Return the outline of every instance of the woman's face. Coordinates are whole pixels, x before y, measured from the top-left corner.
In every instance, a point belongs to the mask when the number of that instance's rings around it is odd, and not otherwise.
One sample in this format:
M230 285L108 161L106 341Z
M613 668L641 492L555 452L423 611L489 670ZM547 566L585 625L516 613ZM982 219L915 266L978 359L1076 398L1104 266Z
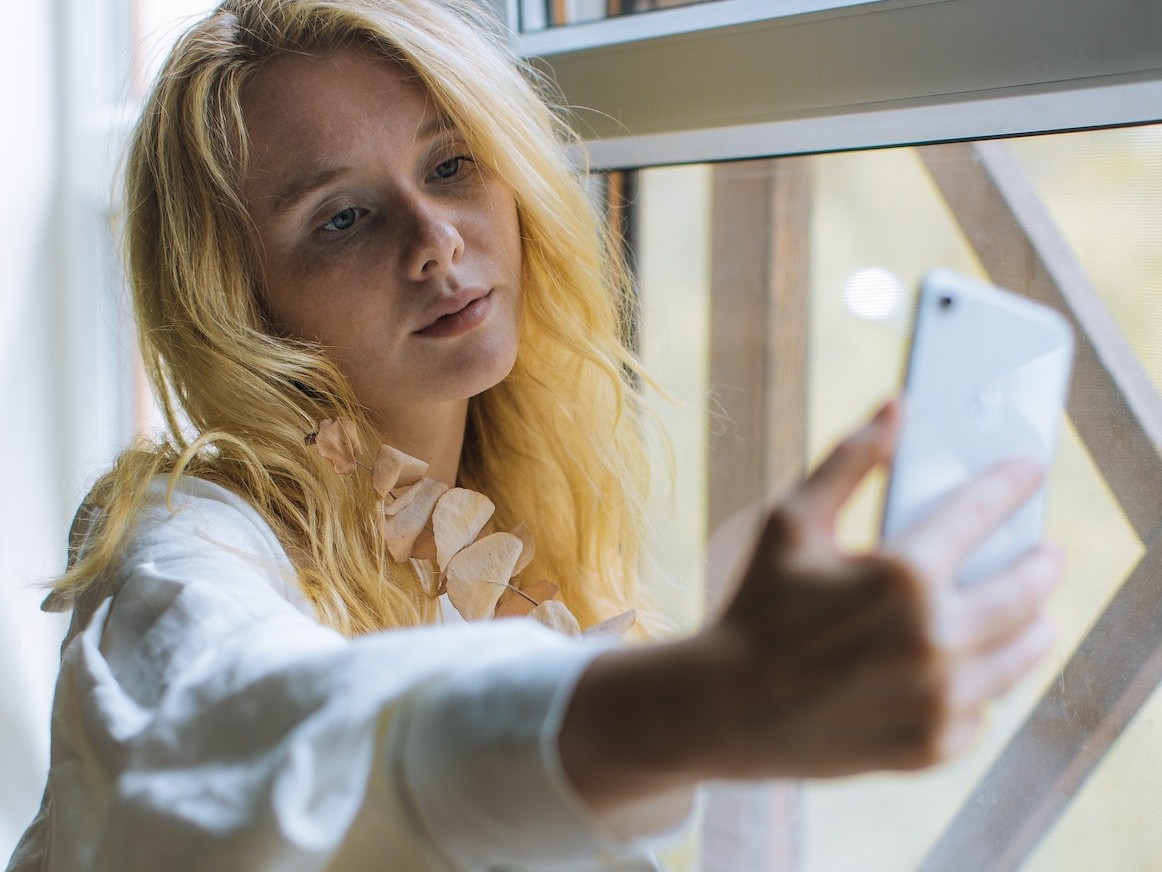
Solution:
M511 189L474 162L460 133L446 125L424 89L395 66L352 48L323 57L279 56L260 69L244 89L242 103L252 151L243 191L259 236L266 308L276 328L296 337L318 341L330 348L349 378L357 397L385 426L424 403L463 400L498 383L514 366L518 336L521 248L517 210Z

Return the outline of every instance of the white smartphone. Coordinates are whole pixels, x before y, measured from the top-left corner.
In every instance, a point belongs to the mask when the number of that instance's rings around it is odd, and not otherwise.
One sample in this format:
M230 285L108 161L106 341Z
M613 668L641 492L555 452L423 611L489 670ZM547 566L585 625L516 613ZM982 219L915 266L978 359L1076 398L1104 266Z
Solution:
M1055 450L1072 366L1073 338L1069 324L1060 313L1028 299L941 268L928 273L921 282L905 380L903 426L888 485L882 531L885 540L908 528L955 488L993 464L1009 457L1028 456L1048 467ZM959 583L969 583L998 571L1041 539L1045 508L1044 487L975 549L960 568Z

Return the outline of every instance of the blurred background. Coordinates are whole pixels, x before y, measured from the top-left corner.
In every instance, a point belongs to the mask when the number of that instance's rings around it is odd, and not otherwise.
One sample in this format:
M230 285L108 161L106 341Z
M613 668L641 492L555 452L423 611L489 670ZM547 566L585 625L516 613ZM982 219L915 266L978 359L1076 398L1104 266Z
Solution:
M1162 870L1162 836L1153 807L1162 748L1162 703L1153 653L1162 641L1157 605L1162 577L1150 558L1153 530L1135 526L1158 481L1134 492L1118 478L1143 461L1126 442L1138 425L1125 394L1141 389L1147 417L1159 414L1162 366L1162 125L1013 139L642 170L634 174L637 253L643 304L642 353L680 403L667 411L678 459L676 519L662 525L671 578L681 578L673 613L695 613L706 581L699 533L757 494L777 492L898 388L904 367L913 298L922 273L938 264L1035 294L1046 285L1025 246L1041 246L1064 290L1080 291L1079 358L1070 409L1049 481L1048 536L1068 549L1069 574L1050 606L1059 633L1053 653L1032 678L993 707L987 732L967 756L930 772L786 785L765 813L793 837L772 847L781 859L754 868L833 872L898 872L911 869ZM877 475L859 492L843 518L841 536L855 549L876 541L884 481ZM1090 344L1127 364L1122 388L1094 384ZM977 203L998 180L1015 212L1000 216ZM744 240L757 236L770 263L758 268Z
M731 822L765 839L759 860L724 846L709 802L706 826L672 854L674 869L716 872L898 872L909 869L1162 870L1162 831L1153 812L1162 747L1162 701L1156 692L1162 637L1162 587L1153 549L1162 479L1155 442L1162 413L1162 125L1138 125L991 140L839 150L752 148L747 160L716 163L658 160L659 166L616 164L595 177L594 191L625 241L638 272L641 330L633 341L674 401L658 403L676 454L672 482L661 462L655 509L661 576L657 597L678 628L696 627L706 610L706 534L743 503L779 493L900 384L914 289L923 271L940 264L1032 294L1068 313L1080 338L1079 372L1050 485L1049 533L1070 551L1070 576L1051 606L1060 631L1054 654L1033 679L993 709L989 731L966 758L922 776L877 775L828 783L784 784L729 806ZM140 376L116 254L114 180L128 124L166 46L205 3L192 0L61 0L12 7L14 42L0 59L9 134L0 144L6 207L0 237L0 396L7 411L0 460L0 856L5 859L36 808L47 765L49 712L63 617L39 611L45 584L63 569L68 522L90 483L136 435L155 426L151 400ZM519 9L527 30L537 31L638 10L560 3ZM844 518L842 535L853 548L874 542L882 488L879 477L862 490Z
M127 124L163 50L190 15L212 5L189 0L16 3L10 10L13 40L0 57L7 134L0 142L0 176L5 197L0 238L0 398L8 421L0 441L0 737L0 855L5 861L37 806L47 767L49 714L59 642L68 617L41 613L44 585L64 569L67 530L77 505L91 483L139 431L152 426L152 405L137 370L133 332L120 280L113 227L113 181Z

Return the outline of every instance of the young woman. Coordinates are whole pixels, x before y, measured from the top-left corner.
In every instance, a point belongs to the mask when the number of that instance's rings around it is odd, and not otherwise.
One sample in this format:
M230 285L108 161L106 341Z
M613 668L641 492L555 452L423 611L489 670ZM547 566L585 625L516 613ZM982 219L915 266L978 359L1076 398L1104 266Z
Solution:
M965 747L987 702L1021 677L1049 645L1041 605L1061 571L1057 551L1042 547L997 577L963 592L950 584L961 556L1037 486L1040 472L1017 460L982 476L880 554L844 555L832 541L834 517L865 473L890 457L900 411L890 403L762 521L739 556L740 585L721 617L690 639L625 646L550 630L534 620L462 621L532 607L550 624L589 627L636 605L644 465L635 362L618 341L625 275L563 153L564 130L481 7L459 0L228 0L179 42L146 106L132 143L127 178L128 265L145 360L170 423L165 443L128 452L94 490L73 527L73 562L48 603L74 612L56 694L51 768L41 811L15 853L10 870L652 869L644 837L679 823L701 779L831 775L928 765ZM473 597L518 572L505 599Z

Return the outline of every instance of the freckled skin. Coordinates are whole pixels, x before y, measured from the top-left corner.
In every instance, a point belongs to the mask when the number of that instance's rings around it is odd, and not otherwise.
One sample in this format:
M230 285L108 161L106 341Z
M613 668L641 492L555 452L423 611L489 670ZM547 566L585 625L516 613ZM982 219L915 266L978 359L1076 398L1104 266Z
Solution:
M242 103L252 152L243 191L258 233L262 261L264 304L277 329L327 346L340 362L357 396L383 426L444 405L464 406L466 399L499 382L510 371L516 356L519 320L521 249L517 208L510 188L476 164L462 136L442 125L428 93L395 66L352 48L325 57L279 56L263 66L245 87ZM488 315L478 327L462 335L440 338L418 335L441 302L476 292L490 294ZM333 177L301 198L290 196L294 188L330 169Z

